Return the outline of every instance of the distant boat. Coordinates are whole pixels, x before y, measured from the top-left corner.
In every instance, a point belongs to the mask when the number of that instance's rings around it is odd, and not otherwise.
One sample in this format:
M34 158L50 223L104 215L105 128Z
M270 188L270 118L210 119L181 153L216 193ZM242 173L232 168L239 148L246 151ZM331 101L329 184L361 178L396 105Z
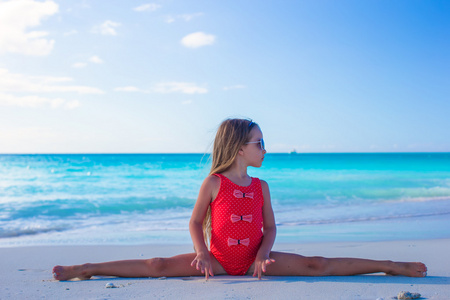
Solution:
M289 153L292 154L298 154L295 148Z

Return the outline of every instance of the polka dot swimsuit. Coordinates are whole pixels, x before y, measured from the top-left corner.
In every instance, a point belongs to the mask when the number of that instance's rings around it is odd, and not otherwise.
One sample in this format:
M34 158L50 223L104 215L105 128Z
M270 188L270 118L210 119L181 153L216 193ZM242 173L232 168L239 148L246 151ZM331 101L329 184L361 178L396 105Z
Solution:
M260 180L257 178L252 178L251 184L245 187L234 184L231 180L221 174L213 174L220 178L220 189L215 199L211 204L211 243L210 248L211 252L229 275L245 275L251 265L254 261L262 240L263 235L262 231L263 219L262 215L263 197Z

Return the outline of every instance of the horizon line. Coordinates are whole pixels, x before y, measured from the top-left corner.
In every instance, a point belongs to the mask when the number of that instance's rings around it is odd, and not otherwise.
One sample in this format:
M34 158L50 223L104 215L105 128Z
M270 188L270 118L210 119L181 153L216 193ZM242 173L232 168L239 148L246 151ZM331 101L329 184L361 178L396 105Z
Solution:
M31 153L33 152L9 153L1 153L0 151L0 155L164 155L190 155L188 154L197 155L209 155L212 153L200 152L52 152L39 152ZM387 151L371 152L354 152L348 151L350 152L269 152L265 155L278 154L303 155L304 154L428 154L426 153L435 154L450 154L450 151L407 151L391 152Z

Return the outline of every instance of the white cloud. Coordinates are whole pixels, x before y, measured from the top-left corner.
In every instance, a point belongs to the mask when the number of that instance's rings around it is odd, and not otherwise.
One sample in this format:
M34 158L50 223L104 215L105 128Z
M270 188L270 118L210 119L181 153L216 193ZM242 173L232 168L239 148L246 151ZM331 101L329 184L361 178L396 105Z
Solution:
M29 108L33 108L44 107L48 106L54 109L58 108L73 109L80 105L79 101L75 100L70 101L60 98L51 98L38 96L34 95L26 96L18 96L7 94L0 93L0 106L16 106Z
M50 128L41 127L37 127L33 126L34 127L10 128L0 128L0 140L4 140L15 141L25 139L28 144L30 140L40 140L44 138L56 138L55 134L51 132Z
M64 108L68 109L72 109L76 108L80 106L80 104L78 100L71 100L73 101L68 101L64 104Z
M7 69L0 68L0 93L5 92L34 93L71 92L81 94L103 94L104 92L97 88L85 86L69 85L57 85L60 83L64 83L71 82L73 79L66 77L34 76L30 76L19 74L10 73Z
M199 86L194 83L180 82L161 82L163 83L158 83L154 85L148 90L142 89L134 86L130 86L120 87L114 88L114 91L119 92L127 92L154 93L167 94L172 93L195 94L204 94L209 92L206 88ZM187 102L182 104L188 104Z
M76 30L72 30L70 31L66 32L62 35L66 36L69 36L77 34L79 32Z
M103 62L103 60L97 56L93 55L95 56L91 56L88 60L89 62L97 64L102 64ZM83 68L84 68L89 64L85 62L77 62L71 65L73 66L71 67L80 69Z
M185 14L178 16L182 19L187 22L188 22L197 17L203 16L203 13L195 13L193 14Z
M40 2L31 0L15 0L13 1L6 1L0 2L0 53L18 53L26 55L40 56L47 55L52 51L54 44L54 40L47 39L48 32L44 31L28 31L30 28L39 26L42 20L57 13L58 11L58 4L49 0L44 2Z
M97 26L93 28L93 32L95 33L99 33L103 35L113 35L113 36L117 35L117 33L115 29L120 26L122 25L119 23L108 20Z
M133 86L127 86L125 87L118 87L114 89L114 91L123 92L147 92L145 91Z
M223 88L223 90L227 90L225 91L236 89L243 89L247 87L244 85L234 85L232 86L227 86Z
M182 20L188 22L195 18L199 17L204 15L204 14L200 12L200 13L189 14L185 14L174 16L170 16L172 15L167 16L165 22L168 23L172 23L176 21L177 20Z
M155 85L152 89L153 92L165 94L170 93L174 93L195 94L204 94L208 92L207 88L200 87L193 83L179 82L166 82L164 83L159 83Z
M83 68L87 66L87 63L79 62L72 64L72 67L75 68Z
M161 7L161 5L153 3L147 3L149 4L144 4L134 8L132 9L138 12L147 11L155 11Z
M211 45L215 43L216 38L215 36L210 34L206 34L202 32L197 32L188 35L184 37L181 41L181 43L185 46L189 48L196 48L208 45Z
M29 76L21 74L10 73L7 69L0 68L0 106L15 106L31 108L44 107L70 109L74 109L80 105L79 100L69 100L59 97L49 97L46 95L38 95L36 94L55 93L66 93L89 94L101 94L104 92L100 89L86 86L73 85L67 84L73 81L71 78L65 77L37 76Z
M100 64L104 63L102 62L104 61L97 56L93 56L89 58L89 61L93 63Z
M171 23L175 22L176 18L172 16L167 16L165 22L167 23Z

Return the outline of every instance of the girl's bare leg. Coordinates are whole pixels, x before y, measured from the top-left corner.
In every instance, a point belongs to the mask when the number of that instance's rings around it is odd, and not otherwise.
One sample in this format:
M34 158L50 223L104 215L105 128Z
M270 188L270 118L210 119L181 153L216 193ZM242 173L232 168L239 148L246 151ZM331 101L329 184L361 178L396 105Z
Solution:
M56 280L69 280L74 278L78 278L84 280L96 275L124 277L163 277L198 276L205 276L201 272L190 265L196 256L195 253L179 255L167 258L157 258L137 260L127 260L88 264L69 266L55 266L53 269L53 275ZM219 264L215 258L211 254L211 262L213 265L213 271L215 275L225 274L223 267Z
M334 258L312 257L306 257L296 254L277 252L271 252L270 257L276 260L275 262L267 266L266 275L285 276L345 276L383 272L390 275L400 275L412 277L422 277L426 276L427 267L422 263L416 262L402 262L382 261L354 258ZM252 272L248 274L253 274L253 270Z

